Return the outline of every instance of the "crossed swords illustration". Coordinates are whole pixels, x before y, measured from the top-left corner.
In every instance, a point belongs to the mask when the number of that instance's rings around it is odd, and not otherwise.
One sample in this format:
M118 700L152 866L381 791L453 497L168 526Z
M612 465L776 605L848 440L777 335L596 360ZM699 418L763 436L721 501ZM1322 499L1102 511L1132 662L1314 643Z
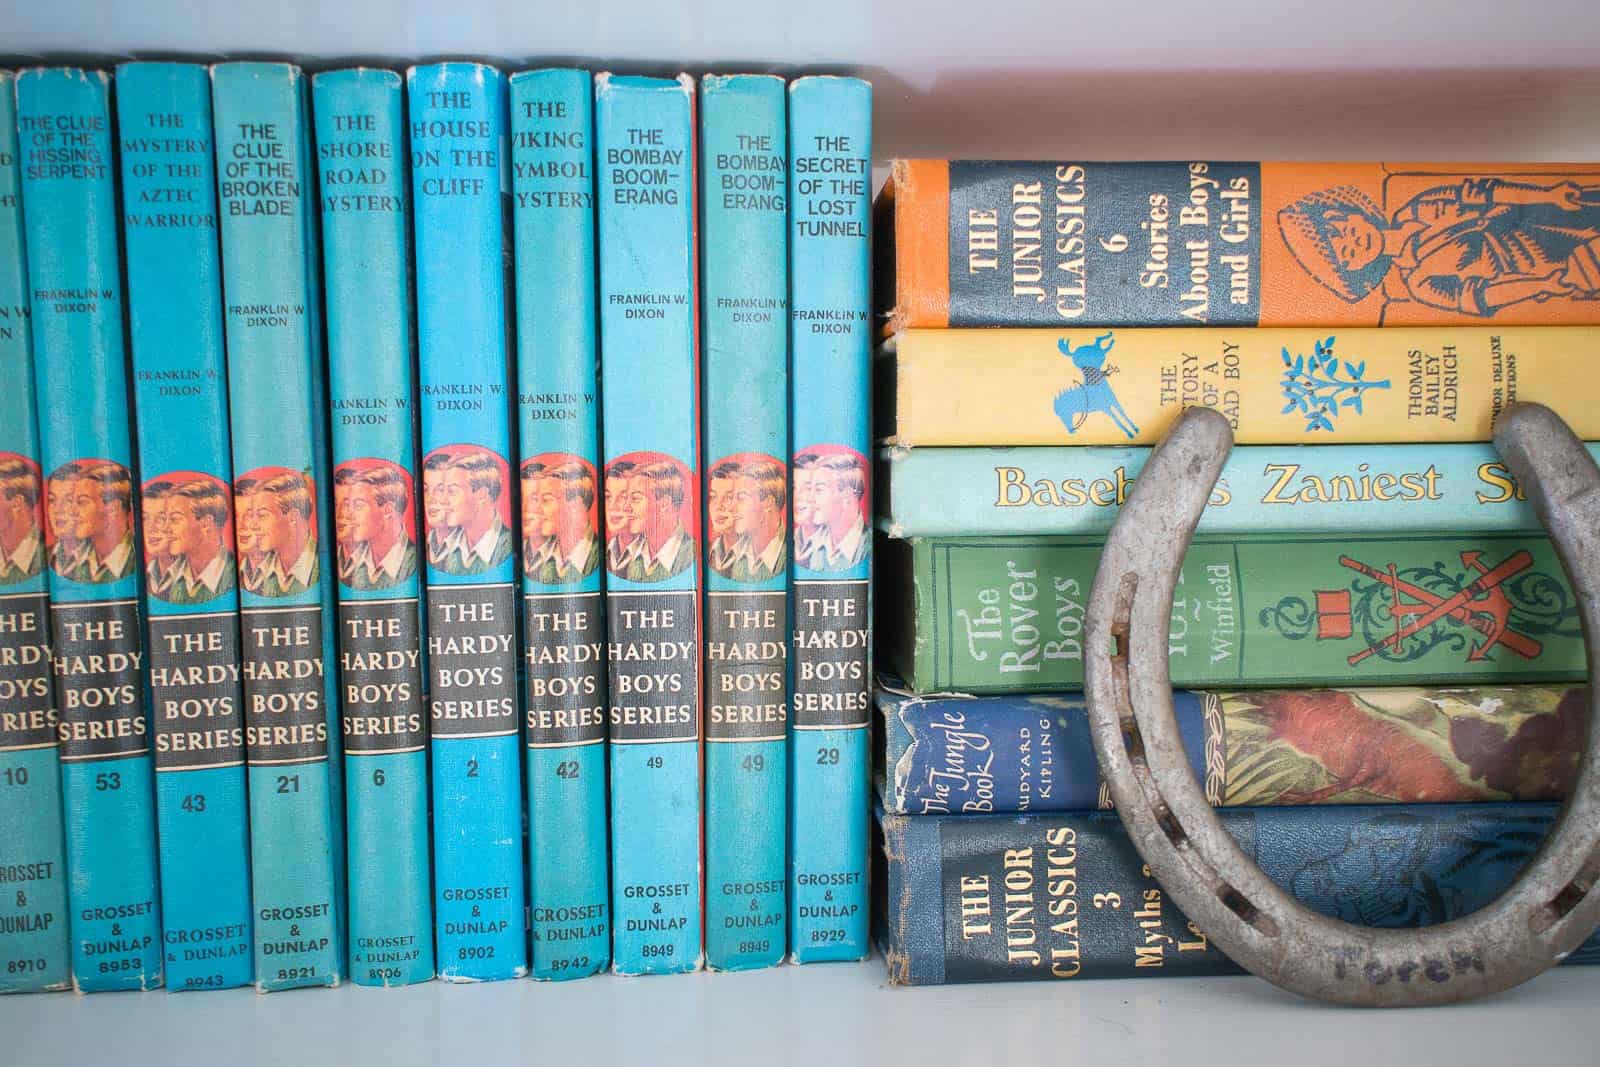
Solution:
M1474 629L1484 639L1467 653L1467 661L1483 661L1494 646L1500 645L1529 660L1538 657L1543 649L1540 642L1509 628L1512 603L1502 588L1504 582L1533 565L1531 553L1521 549L1490 569L1483 564L1481 551L1463 551L1460 555L1462 564L1478 572L1478 576L1451 596L1443 597L1399 578L1392 561L1384 572L1345 555L1340 557L1340 564L1386 585L1392 593L1391 614L1396 627L1393 633L1346 658L1352 667L1385 648L1397 649L1404 640L1447 616ZM1402 595L1416 602L1403 602Z

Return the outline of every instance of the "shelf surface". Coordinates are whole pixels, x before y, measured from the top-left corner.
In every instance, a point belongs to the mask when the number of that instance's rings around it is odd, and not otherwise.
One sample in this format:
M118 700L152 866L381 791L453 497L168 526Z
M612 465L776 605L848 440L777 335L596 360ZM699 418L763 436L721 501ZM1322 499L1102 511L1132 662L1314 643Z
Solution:
M258 995L248 990L191 993L55 994L0 998L0 1062L26 1067L278 1065L379 1064L383 1067L607 1064L648 1063L655 1067L757 1063L876 1067L894 1063L1100 1067L1122 1063L1228 1067L1381 1063L1508 1064L1537 1056L1540 1063L1592 1063L1600 1038L1600 967L1559 968L1513 991L1472 1005L1384 1012L1324 1007L1284 994L1253 978L1162 979L890 989L880 958L857 964L789 966L756 972L624 979L608 976L555 985L524 980L475 985L426 984L387 990L349 987Z

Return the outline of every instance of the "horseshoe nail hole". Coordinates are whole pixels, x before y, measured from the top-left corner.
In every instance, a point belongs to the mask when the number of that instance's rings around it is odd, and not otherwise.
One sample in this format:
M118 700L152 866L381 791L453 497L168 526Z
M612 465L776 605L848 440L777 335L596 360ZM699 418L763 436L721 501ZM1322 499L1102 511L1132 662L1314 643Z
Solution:
M1531 924L1535 932L1542 932L1561 920L1580 904L1600 879L1600 850L1591 856L1571 882L1561 889L1545 907L1535 914Z
M1188 838L1182 826L1170 809L1166 805L1162 804L1156 806L1153 810L1154 817L1162 830L1175 847L1182 848L1188 844Z
M1220 901L1243 921L1264 935L1274 937L1278 936L1278 925L1271 917L1263 913L1242 893L1232 886L1225 883L1217 890Z
M1122 717L1122 732L1125 749L1133 761L1142 765L1145 763L1145 750L1141 733L1136 720L1132 717L1131 709L1127 709Z

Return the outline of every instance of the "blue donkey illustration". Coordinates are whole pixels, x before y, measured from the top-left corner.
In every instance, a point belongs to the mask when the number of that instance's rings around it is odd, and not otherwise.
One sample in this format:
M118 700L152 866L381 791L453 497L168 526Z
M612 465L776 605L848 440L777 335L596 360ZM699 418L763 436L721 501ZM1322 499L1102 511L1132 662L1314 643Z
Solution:
M1137 436L1139 428L1128 415L1116 397L1108 378L1118 370L1116 366L1106 366L1105 362L1114 343L1113 332L1107 332L1095 338L1093 344L1074 347L1064 338L1058 340L1058 348L1078 369L1084 378L1080 384L1061 391L1054 398L1054 411L1069 433L1074 434L1090 414L1105 413L1130 440Z

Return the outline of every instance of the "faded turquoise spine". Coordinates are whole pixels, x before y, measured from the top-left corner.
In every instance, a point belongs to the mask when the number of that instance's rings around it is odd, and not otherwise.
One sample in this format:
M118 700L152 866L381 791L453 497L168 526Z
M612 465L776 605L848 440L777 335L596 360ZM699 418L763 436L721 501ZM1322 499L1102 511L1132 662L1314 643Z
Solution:
M109 75L71 67L22 71L16 86L37 395L47 493L52 639L60 713L60 756L72 925L72 973L80 991L154 988L162 983L161 931L152 758L142 679L143 648L133 498L133 455L125 359Z
M700 575L699 424L694 83L687 75L666 79L599 74L595 80L604 454L606 458L607 600L610 695L613 970L623 974L690 972L702 965Z
M411 68L407 74L415 221L423 479L428 518L427 578L437 950L440 975L448 980L477 981L522 976L527 970L522 824L521 744L518 717L514 478L510 476L511 416L504 217L507 196L506 85L500 71L477 63L445 63Z
M611 960L606 800L606 671L598 515L599 419L597 380L595 207L592 78L586 70L534 70L510 77L519 431L524 514L539 526L524 533L522 559L524 702L529 833L529 892L533 978L579 978L603 970Z
M1487 444L1390 444L1356 445L1241 446L1230 452L1196 530L1217 535L1270 531L1338 534L1356 527L1465 533L1539 530L1539 520L1497 452ZM1088 447L1069 448L892 448L880 458L888 481L882 527L892 537L1107 534L1152 449L1145 447ZM1600 444L1590 443L1589 452L1600 460Z
M793 644L790 951L795 962L861 958L868 952L867 864L869 745L871 514L869 373L871 358L869 215L871 85L854 78L805 77L789 87L793 466L795 489L794 640Z
M0 731L0 866L20 873L0 902L0 994L66 988L71 977L66 868L56 730L57 716L51 677L39 440L36 420L26 256L22 218L13 73L0 70L0 380L9 384L0 394L0 512L6 527L0 546L0 652L0 708L19 717L19 727Z
M143 502L144 560L167 986L173 990L247 986L253 977L249 840L228 408L209 74L202 64L131 63L118 66L116 79L129 318Z
M240 517L240 575L257 959L256 984L261 991L339 983L345 969L345 867L339 696L332 661L335 647L329 482L319 290L315 272L313 164L307 149L309 113L306 82L298 67L279 63L235 62L212 67L216 129L236 501Z
M706 958L713 969L738 970L775 965L784 958L787 932L787 766L789 597L787 149L785 82L776 76L739 75L702 78L704 414L707 556L705 605L706 647Z
M421 586L417 545L415 364L413 347L406 139L402 77L392 70L359 68L319 73L312 78L324 256L337 577L349 889L349 974L356 984L388 986L429 980L434 974L428 809L427 734L423 688Z

